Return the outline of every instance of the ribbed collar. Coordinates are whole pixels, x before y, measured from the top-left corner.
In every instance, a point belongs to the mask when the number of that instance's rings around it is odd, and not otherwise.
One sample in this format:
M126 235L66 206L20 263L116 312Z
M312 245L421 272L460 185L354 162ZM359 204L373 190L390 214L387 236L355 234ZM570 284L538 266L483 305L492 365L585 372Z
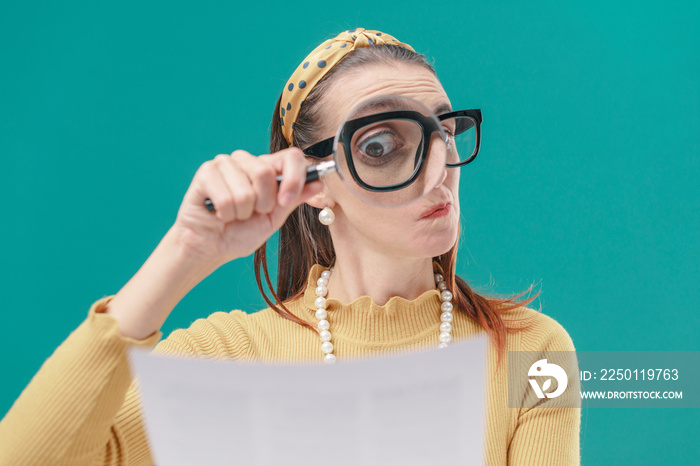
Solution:
M329 296L327 300L328 322L334 339L356 343L393 345L408 344L422 339L432 334L439 335L439 328L441 321L441 294L436 288L424 292L412 301L399 296L391 297L384 306L377 305L369 295L360 296L348 304ZM301 300L301 311L308 320L316 322L315 313L317 308L315 304L317 281L325 269L316 263L310 270L306 289Z

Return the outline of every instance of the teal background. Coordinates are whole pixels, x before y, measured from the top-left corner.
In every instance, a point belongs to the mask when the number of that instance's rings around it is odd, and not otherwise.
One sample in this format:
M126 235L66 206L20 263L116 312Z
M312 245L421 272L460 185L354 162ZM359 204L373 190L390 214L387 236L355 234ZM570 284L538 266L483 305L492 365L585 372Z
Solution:
M519 292L535 282L542 295L534 304L567 328L578 350L698 350L698 226L699 51L697 2L498 2L335 2L261 2L235 3L129 2L60 2L5 3L0 19L0 127L2 223L0 246L3 265L0 409L3 415L46 358L84 318L92 301L119 290L143 263L174 220L179 204L198 166L215 155L241 149L257 154L266 153L273 107L291 71L320 42L355 26L386 31L435 61L436 70L455 108L482 108L484 118L482 150L475 162L462 170L461 203L465 224L458 272L480 290L501 294ZM700 412L692 409L592 409L582 413L582 464L699 464ZM251 256L223 266L182 300L164 326L165 334L218 310L242 309L250 312L266 307L255 286Z

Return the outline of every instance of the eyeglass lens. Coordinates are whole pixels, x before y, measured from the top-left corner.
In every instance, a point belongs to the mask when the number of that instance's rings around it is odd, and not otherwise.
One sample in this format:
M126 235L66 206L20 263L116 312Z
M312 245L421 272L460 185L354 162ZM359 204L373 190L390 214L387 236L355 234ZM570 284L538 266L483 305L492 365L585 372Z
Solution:
M476 151L477 141L476 122L473 118L465 116L460 116L440 120L448 139L448 152L447 163L452 164L461 162L471 158Z

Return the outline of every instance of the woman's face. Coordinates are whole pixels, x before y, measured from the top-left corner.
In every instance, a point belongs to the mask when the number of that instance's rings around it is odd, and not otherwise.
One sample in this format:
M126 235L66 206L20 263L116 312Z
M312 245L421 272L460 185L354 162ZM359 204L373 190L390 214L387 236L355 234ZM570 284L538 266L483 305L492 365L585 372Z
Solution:
M389 208L376 206L354 196L345 185L341 183L336 172L324 179L325 191L307 203L319 208L330 206L335 213L335 222L329 226L336 248L341 247L338 241L352 241L351 247L359 249L373 248L384 254L417 257L435 257L447 252L457 240L460 210L458 192L460 169L445 167L445 176L437 186L421 198L407 205ZM404 95L419 101L433 111L445 105L451 107L450 101L437 78L428 70L419 66L401 64L396 66L376 65L362 67L337 77L322 101L324 127L319 135L318 141L334 135L347 114L360 102L373 97L389 94ZM447 215L431 218L422 218L425 211L445 202L449 203Z

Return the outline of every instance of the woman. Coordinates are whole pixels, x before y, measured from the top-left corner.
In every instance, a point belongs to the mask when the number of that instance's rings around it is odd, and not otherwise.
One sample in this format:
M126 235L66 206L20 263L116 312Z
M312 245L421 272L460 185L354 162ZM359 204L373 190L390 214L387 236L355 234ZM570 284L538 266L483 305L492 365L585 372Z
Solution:
M359 101L389 93L413 98L439 114L451 110L451 103L431 66L409 46L384 33L357 28L321 43L298 67L279 98L272 120L270 155L253 156L241 150L206 161L195 174L174 223L143 266L117 294L94 302L86 319L42 366L0 425L0 464L61 464L150 465L154 463L144 432L136 384L132 382L127 356L128 345L153 347L162 335L159 330L176 304L197 284L223 264L255 252L256 279L269 307L255 314L217 312L171 334L153 349L160 354L272 361L335 361L441 344L487 332L491 336L487 444L487 464L579 464L580 409L516 409L507 407L506 369L500 360L507 350L574 351L569 334L554 320L524 306L531 301L504 300L479 295L454 273L459 233L459 168L447 167L439 184L418 201L391 210L366 203L336 185L330 190L324 180L305 184L306 166L319 163L299 150L333 136L346 115ZM279 274L275 304L263 294L260 266L271 289L264 253L267 238L280 229ZM425 217L425 213L442 204L441 215ZM215 214L203 207L207 198L215 205ZM526 322L512 329L506 322ZM275 176L284 176L278 188Z

